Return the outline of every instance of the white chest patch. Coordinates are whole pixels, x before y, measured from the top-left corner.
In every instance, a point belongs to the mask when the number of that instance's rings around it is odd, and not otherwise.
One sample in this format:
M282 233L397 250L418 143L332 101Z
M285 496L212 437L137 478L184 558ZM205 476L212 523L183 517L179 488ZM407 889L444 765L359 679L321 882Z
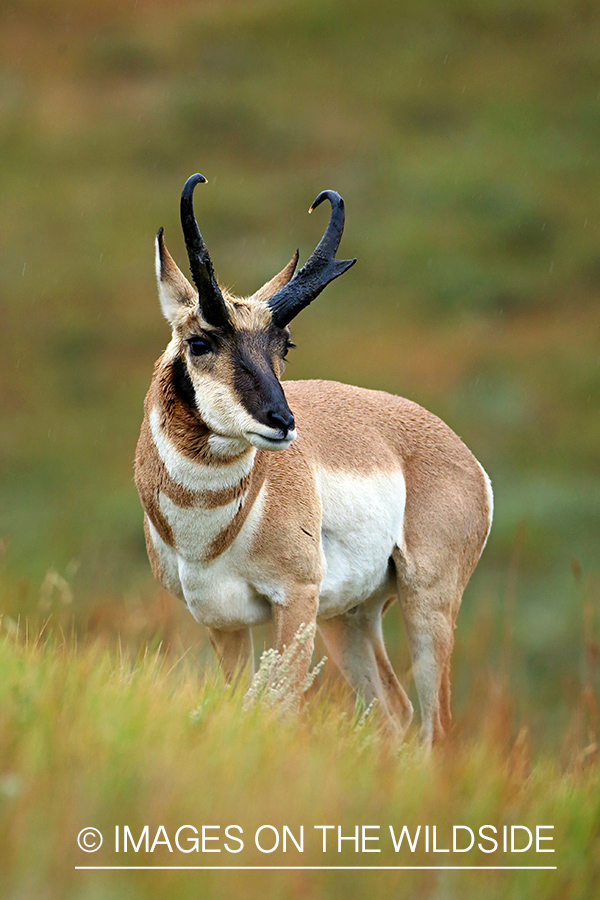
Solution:
M389 563L393 548L402 543L406 492L405 480L401 472L363 476L321 469L316 476L322 503L322 557L324 574L321 586L319 615L327 618L342 613L379 592L391 591Z
M196 619L205 625L226 630L265 623L270 620L271 612L269 601L258 588L261 574L252 559L251 550L252 539L263 515L264 488L259 493L240 532L230 546L215 559L209 562L178 554L179 577L186 603ZM189 510L192 516L198 510ZM190 529L195 527L192 519Z
M164 494L160 494L160 504L161 510L172 531L176 550L179 556L190 561L201 561L206 557L208 549L217 536L229 525L239 510L245 495L223 506L212 509L196 506L188 508L182 508L178 506Z
M252 537L264 512L264 485L256 499L239 533L231 545L214 560L206 562L207 553L213 542L232 522L247 496L247 491L228 504L211 508L205 507L200 503L191 507L180 507L164 494L159 495L160 509L172 531L175 547L168 547L151 524L150 533L162 568L165 587L184 599L196 619L204 625L227 630L267 622L270 617L270 605L258 587L261 572L255 572L250 551ZM238 485L251 471L256 453L254 447L238 459L231 459L232 442L211 441L212 452L222 451L223 464L207 465L199 464L181 454L161 428L158 411L153 410L150 415L151 432L159 454L171 478L178 484L191 491L218 491Z
M264 512L264 487L259 493L240 532L230 546L214 560L206 563L204 556L208 546L231 520L239 507L240 501L215 509L190 508L182 510L162 494L160 498L161 509L172 529L175 541L175 549L165 544L151 524L150 532L163 572L163 583L166 588L184 600L197 621L206 626L227 630L267 623L272 615L269 600L276 599L275 595L267 599L261 580L263 574L253 561L250 550L253 536Z

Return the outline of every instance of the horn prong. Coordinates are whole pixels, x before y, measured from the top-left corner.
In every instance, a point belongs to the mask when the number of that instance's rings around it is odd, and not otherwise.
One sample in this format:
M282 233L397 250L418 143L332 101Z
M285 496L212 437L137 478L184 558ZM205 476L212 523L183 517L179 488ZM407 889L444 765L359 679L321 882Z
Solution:
M341 275L354 264L356 260L336 260L335 256L343 233L345 218L344 201L336 191L326 190L319 194L309 209L309 214L327 199L331 204L331 214L329 223L321 240L305 264L288 284L271 297L269 301L274 323L283 328L304 308L333 280Z

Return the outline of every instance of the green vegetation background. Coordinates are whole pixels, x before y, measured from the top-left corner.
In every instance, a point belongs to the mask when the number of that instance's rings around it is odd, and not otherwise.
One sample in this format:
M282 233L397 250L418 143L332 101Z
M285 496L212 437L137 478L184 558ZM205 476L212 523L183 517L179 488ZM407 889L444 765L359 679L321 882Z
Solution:
M178 220L178 193L189 174L201 170L211 182L196 196L199 221L221 279L239 293L250 292L285 264L298 244L305 259L325 228L324 209L309 218L305 210L321 188L336 188L347 202L343 255L359 262L297 320L288 377L328 377L401 393L434 410L461 435L491 474L497 500L494 530L459 617L458 645L485 646L485 666L510 663L513 690L533 729L551 743L560 732L584 674L584 609L597 604L599 580L600 312L600 20L597 3L579 0L452 0L448 2L300 0L138 2L7 0L0 11L0 461L0 535L4 541L2 609L12 617L72 617L80 633L117 631L134 643L174 629L181 644L199 642L199 628L163 596L149 574L131 469L143 398L155 360L168 340L154 285L153 236L161 224L174 257L185 264ZM387 622L392 655L401 670L409 665L396 613ZM478 674L457 662L457 703Z
M286 898L334 896L495 897L592 898L600 859L597 761L600 543L600 8L595 0L254 0L4 0L0 8L0 893L7 898L125 898L274 895ZM240 293L252 291L286 263L298 245L304 260L322 234L327 212L305 213L319 190L335 187L348 204L343 255L359 262L296 321L288 378L329 377L404 394L438 413L463 437L491 475L497 499L493 532L459 615L455 656L456 737L425 764L412 744L399 757L369 722L357 732L343 688L326 669L300 721L240 715L240 698L216 683L210 649L192 617L153 582L146 558L131 465L151 368L169 338L154 285L153 238L163 224L171 253L185 266L177 206L184 179L199 169L211 182L197 193L198 218L222 281ZM357 824L554 823L557 872L267 873L83 873L74 835L84 826L176 827L240 820L242 825L341 822L347 835ZM396 609L385 618L390 655L414 699L407 650ZM384 862L433 864L428 853ZM293 863L323 864L323 855L313 853ZM349 849L333 862L357 864ZM115 864L106 847L95 860ZM480 855L452 859L481 865Z

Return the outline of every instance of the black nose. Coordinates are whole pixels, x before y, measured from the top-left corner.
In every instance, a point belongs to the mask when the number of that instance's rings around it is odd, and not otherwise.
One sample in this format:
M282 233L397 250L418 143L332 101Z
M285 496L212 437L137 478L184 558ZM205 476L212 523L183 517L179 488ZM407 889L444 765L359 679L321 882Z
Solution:
M289 411L269 411L266 416L269 423L273 427L281 430L285 434L294 429L295 425L293 414Z

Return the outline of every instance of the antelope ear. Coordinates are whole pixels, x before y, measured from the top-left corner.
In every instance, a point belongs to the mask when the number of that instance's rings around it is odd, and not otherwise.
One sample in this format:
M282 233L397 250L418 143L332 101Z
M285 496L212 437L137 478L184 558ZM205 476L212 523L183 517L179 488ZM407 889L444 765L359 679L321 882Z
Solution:
M159 228L156 239L156 269L159 297L163 314L173 327L180 319L183 311L196 306L198 302L198 294L173 260L164 243L163 228Z
M298 263L299 253L297 249L295 254L287 265L281 271L254 293L250 299L262 301L267 301L279 290L288 284L293 276Z

